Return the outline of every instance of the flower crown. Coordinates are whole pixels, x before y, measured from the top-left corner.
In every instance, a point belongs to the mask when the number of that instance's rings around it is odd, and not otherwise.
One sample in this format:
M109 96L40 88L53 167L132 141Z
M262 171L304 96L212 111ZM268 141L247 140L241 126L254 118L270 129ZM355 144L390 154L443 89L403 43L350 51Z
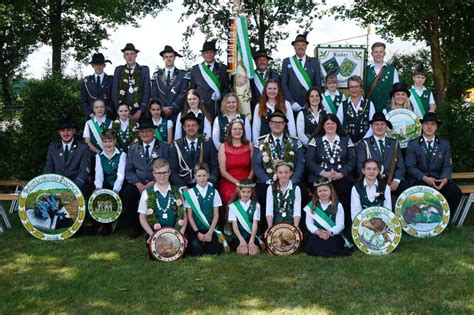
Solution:
M314 187L317 187L325 185L329 185L332 181L332 180L328 178L324 181L320 182L314 182Z
M240 188L254 188L256 185L256 183L248 181L249 182L239 182L239 183L235 185Z
M275 171L278 167L283 166L287 166L291 168L293 171L294 167L294 164L292 162L288 162L283 160L281 160L276 163L275 163L274 167Z

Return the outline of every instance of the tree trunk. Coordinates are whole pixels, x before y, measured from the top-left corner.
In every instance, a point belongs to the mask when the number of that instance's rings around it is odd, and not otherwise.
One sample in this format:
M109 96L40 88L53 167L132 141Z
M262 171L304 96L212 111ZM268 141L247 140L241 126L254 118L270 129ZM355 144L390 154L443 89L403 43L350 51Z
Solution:
M428 40L430 45L431 55L431 61L433 72L435 86L435 90L434 97L435 95L436 105L439 107L444 105L446 97L446 79L444 73L444 71L441 54L441 48L440 33L438 17L433 17L430 22L430 32L428 36Z
M265 34L266 32L265 17L264 15L265 13L262 6L260 6L259 11L259 22L258 37L259 49L261 50L265 49Z
M62 45L63 43L61 29L62 20L61 22L62 4L62 0L50 0L50 14L49 21L51 41L52 51L52 75L61 77L62 65Z
M7 73L5 66L6 63L4 55L3 46L4 48L4 43L0 42L0 73L2 89L2 96L3 104L4 108L12 105L12 101L11 96L9 84L9 76Z

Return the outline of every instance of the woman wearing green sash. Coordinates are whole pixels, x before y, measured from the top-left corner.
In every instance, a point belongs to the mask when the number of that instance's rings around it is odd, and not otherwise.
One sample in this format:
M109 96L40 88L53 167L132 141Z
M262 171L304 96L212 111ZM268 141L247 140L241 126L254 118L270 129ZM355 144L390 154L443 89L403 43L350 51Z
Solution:
M98 99L93 101L93 107L94 117L86 122L84 129L83 135L84 141L89 147L90 151L94 154L95 159L95 154L99 153L103 150L103 146L101 138L101 133L105 130L111 128L112 124L111 120L105 116L106 113L105 104L103 100Z
M200 256L204 254L221 254L224 248L222 243L226 245L224 237L222 233L216 229L219 218L219 208L222 204L218 191L208 183L209 176L210 172L207 164L199 161L194 168L194 174L197 185L183 192L183 195L185 200L184 205L187 212L189 223L186 233L189 244L189 252L191 256Z
M233 234L233 238L230 244L230 248L238 254L245 255L257 255L260 250L257 236L258 224L260 220L260 206L256 199L255 190L255 183L249 179L244 179L238 183L233 197L229 203L228 209L229 207L228 221L232 223Z
M314 183L315 189L313 199L304 209L306 213L306 227L310 233L304 245L304 250L308 255L313 256L331 257L340 256L347 256L351 254L350 249L346 247L342 234L341 234L344 229L344 210L342 206L338 201L336 193L330 179L321 177Z
M192 114L200 120L200 124L198 134L205 135L207 140L211 137L212 133L212 116L207 110L203 103L202 99L197 90L193 89L190 89L187 94L185 104L182 112L178 114L176 122L175 134L174 138L175 140L183 137L184 133L183 127L181 123L181 118L190 114Z
M184 235L187 224L187 218L184 211L182 198L177 187L171 186L169 181L170 175L170 166L168 161L163 159L156 159L153 163L153 175L155 179L155 184L142 192L138 207L139 219L141 225L147 234L147 245L156 231L164 227L172 227L177 229L180 233Z
M171 144L173 137L173 122L170 120L162 116L162 106L158 100L152 100L149 105L147 114L147 118L151 118L154 125L158 127L155 130L155 138L161 141L166 142Z
M293 172L293 164L285 161L280 161L276 163L275 168L276 179L273 184L268 186L266 197L266 217L268 226L266 233L274 224L283 222L292 224L296 227L298 227L301 219L301 190L295 183L294 185L290 179Z
M380 172L380 164L377 160L371 159L366 159L362 165L362 177L360 181L354 184L351 193L351 219L353 220L358 213L364 209L374 206L382 206L392 211L392 206L390 188L382 179Z
M306 94L305 100L305 104L303 110L299 112L297 118L296 123L297 133L300 140L306 148L308 144L312 134L314 133L318 126L322 116L325 114L322 103L322 98L321 93L317 87L312 87Z

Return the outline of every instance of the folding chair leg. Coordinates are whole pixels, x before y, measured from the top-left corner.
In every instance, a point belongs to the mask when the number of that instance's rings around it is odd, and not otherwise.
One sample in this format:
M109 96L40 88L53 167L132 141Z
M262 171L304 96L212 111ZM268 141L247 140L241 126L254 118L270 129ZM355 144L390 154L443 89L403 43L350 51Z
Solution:
M457 226L460 227L462 226L469 212L470 208L474 201L474 194L470 194L465 206L462 213Z
M6 228L11 229L12 227L10 223L7 215L4 210L3 205L0 204L0 215L1 215L6 226Z
M464 204L468 198L469 197L463 194L459 204L451 221L453 225L457 223L460 214L461 214L464 207Z
M9 213L11 214L17 210L18 210L18 201L21 193L21 189L17 186L16 185L15 192L18 196L19 197L15 200L13 200L10 206Z

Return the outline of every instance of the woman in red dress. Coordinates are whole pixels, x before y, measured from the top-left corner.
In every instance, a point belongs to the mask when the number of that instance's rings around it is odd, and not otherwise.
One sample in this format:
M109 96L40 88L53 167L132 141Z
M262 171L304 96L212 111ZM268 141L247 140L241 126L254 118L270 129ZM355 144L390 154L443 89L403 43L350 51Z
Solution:
M242 120L237 118L230 122L227 131L227 137L223 144L225 144L220 146L218 153L218 160L220 172L219 192L224 205L230 201L236 189L236 185L240 180L253 178L254 173L251 161L251 157L253 152L253 146L251 142L247 140L244 129L244 124Z

